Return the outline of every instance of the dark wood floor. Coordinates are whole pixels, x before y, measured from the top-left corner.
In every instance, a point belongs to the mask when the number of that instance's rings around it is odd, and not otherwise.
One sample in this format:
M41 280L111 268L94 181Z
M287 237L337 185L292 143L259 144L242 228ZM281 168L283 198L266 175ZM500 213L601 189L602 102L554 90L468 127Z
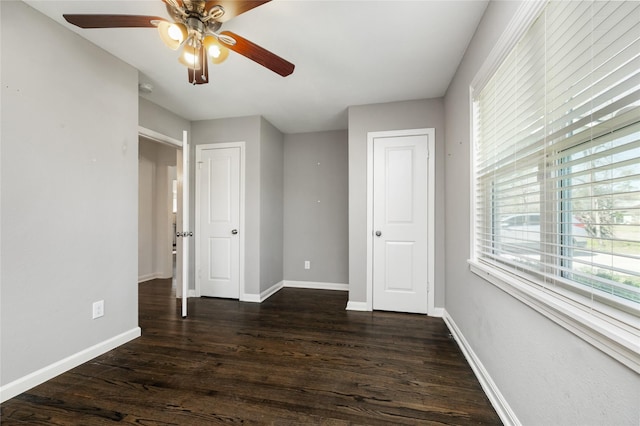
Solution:
M261 304L206 298L189 300L189 319L179 318L179 304L172 292L170 280L155 280L140 285L140 315L141 337L49 381L2 404L0 421L3 425L88 425L122 423L145 425L203 425L219 423L296 425L301 424L341 425L426 424L501 424L499 419L442 320L418 315L345 311L347 294L343 292L285 288Z

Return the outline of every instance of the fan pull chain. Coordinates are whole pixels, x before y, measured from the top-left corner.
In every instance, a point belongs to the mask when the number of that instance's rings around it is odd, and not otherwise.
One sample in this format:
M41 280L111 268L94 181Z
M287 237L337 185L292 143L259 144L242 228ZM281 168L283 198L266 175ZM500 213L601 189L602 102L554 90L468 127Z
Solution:
M203 45L200 49L201 57L201 80L205 82L208 82L208 76L204 74L208 74L207 72L208 64L204 62L208 60L204 46Z

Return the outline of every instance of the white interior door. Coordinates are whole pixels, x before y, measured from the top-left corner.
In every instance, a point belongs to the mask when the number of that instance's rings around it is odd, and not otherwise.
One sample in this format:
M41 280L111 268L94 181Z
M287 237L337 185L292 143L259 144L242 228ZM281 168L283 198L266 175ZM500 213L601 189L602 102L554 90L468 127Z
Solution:
M428 212L427 194L428 166L428 135L391 135L374 137L373 144L373 304L373 309L417 313L427 313L428 305L427 216Z
M176 216L176 231L177 235L176 244L176 295L182 299L181 312L183 318L187 316L187 305L189 274L189 241L193 233L190 229L189 218L189 146L186 130L183 134L182 149L177 152L177 198L178 206Z
M201 296L229 298L239 299L240 291L240 232L240 213L241 199L240 194L241 148L237 146L216 148L198 147L197 156L197 217L198 217L196 242L197 246L197 285Z

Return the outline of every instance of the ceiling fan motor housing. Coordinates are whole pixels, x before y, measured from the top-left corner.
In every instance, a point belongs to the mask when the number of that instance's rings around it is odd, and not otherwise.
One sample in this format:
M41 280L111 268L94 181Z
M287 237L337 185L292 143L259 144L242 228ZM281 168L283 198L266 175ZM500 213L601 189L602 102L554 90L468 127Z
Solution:
M193 37L200 41L204 38L206 26L198 17L194 16L190 16L186 19L185 23L188 29L189 38Z
M215 33L221 28L222 23L216 20L224 15L224 9L219 5L212 6L210 10L206 10L206 1L183 0L183 8L170 1L166 3L168 12L175 22L182 23L187 27L189 36L188 39L194 39L201 42L208 33Z

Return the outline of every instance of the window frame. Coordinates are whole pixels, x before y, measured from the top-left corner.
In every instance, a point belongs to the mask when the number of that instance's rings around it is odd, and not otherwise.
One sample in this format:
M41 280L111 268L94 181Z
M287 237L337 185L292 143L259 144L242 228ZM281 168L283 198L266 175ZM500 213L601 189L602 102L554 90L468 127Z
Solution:
M477 128L475 94L480 92L495 73L498 68L546 6L548 0L537 0L522 3L511 21L471 83L469 90L471 155L470 194L470 228L471 232L469 265L470 271L509 294L554 322L607 354L636 372L640 374L640 321L638 317L624 310L616 308L581 295L579 291L571 291L564 287L575 287L570 283L562 283L562 276L557 280L560 285L550 291L525 276L514 273L499 262L478 258L476 251L477 226L476 217L478 210L476 195L477 178L475 161L477 153L475 147ZM499 226L493 220L493 226ZM595 304L598 309L591 309Z

